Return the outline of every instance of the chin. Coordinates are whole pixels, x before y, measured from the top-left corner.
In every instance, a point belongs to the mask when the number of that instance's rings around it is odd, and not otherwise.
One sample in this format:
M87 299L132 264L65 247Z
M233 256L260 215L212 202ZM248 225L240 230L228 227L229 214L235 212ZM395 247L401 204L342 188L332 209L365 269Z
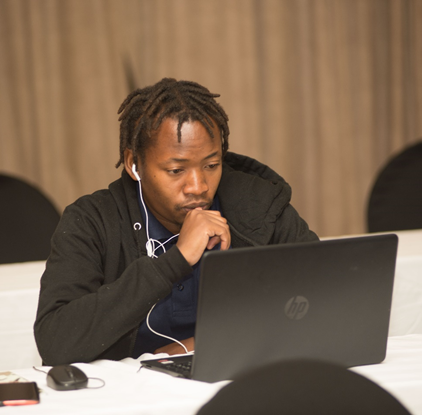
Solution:
M186 217L187 213L185 213L179 217L178 218L175 222L175 224L179 226L179 227L183 227L182 226Z
M183 224L186 217L187 213L181 212L177 212L173 217L172 221L170 222L174 225L173 226L181 228Z

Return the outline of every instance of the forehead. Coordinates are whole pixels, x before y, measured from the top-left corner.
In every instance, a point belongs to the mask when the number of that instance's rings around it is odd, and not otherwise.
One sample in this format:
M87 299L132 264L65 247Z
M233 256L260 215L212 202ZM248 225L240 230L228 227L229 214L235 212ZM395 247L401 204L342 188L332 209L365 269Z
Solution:
M182 124L179 139L178 130L179 120L171 118L165 118L161 124L151 137L152 141L145 155L154 154L156 158L158 153L160 155L171 153L179 154L184 153L199 152L213 149L221 151L222 145L220 132L215 122L211 129L214 137L211 137L204 125L199 121L194 121L188 120Z

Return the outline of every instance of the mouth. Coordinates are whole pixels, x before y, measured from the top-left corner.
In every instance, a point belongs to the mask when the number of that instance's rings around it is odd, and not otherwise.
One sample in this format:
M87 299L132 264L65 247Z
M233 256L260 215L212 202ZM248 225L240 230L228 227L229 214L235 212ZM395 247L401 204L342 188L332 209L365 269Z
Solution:
M198 203L194 203L183 206L182 205L182 210L184 210L186 212L199 208L203 210L209 209L208 208L212 205L208 202L200 202Z

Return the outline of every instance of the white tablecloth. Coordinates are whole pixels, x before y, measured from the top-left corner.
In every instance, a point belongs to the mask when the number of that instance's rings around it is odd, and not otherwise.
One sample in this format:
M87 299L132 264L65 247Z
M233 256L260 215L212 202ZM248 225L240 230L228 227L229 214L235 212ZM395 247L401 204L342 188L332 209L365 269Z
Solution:
M35 319L38 301L40 281L41 276L45 268L45 261L41 262L35 262L0 265L0 370L14 368L23 368L41 364L41 359L37 350L33 334L33 326Z
M96 390L56 391L46 386L46 375L32 369L16 370L19 375L30 380L34 380L42 390L40 404L7 409L7 414L195 414L226 382L213 383L213 384L177 378L144 368L139 371L139 360L127 359L120 362L102 360L89 364L75 364L89 376L103 379L107 383L104 387ZM409 335L389 338L387 357L383 363L376 365L356 367L353 370L376 382L399 400L412 414L422 414L422 335ZM95 386L100 384L93 379L90 385ZM48 366L42 369L49 370Z
M413 414L422 414L422 334L413 334L399 337L390 337L388 341L387 354L386 359L381 364L366 366L355 367L353 370L375 382L388 391L395 397Z
M391 232L399 237L398 249L397 258L413 256L418 256L422 255L422 229L416 230L411 230ZM346 235L330 237L322 237L321 240L332 239L347 238L354 237L374 235L390 234L390 232L385 233L360 234L356 235Z
M410 255L412 256L402 257L397 259L393 293L392 310L390 320L389 336L412 334L422 334L422 255Z

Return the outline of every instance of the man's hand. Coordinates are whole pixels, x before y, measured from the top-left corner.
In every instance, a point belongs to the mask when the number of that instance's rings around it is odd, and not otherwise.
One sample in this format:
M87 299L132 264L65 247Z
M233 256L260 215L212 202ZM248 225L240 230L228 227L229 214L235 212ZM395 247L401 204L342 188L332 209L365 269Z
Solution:
M179 344L174 342L163 347L159 348L154 351L154 354L162 353L166 353L170 355L181 354L185 354L186 352ZM192 337L185 340L181 341L180 342L185 345L185 346L189 352L194 351L194 338Z
M221 216L220 212L216 211L204 210L197 208L187 214L181 229L177 244L176 244L182 254L190 265L192 266L199 261L205 249L211 249L221 242L221 250L226 250L230 247L231 239L230 231L226 219Z

